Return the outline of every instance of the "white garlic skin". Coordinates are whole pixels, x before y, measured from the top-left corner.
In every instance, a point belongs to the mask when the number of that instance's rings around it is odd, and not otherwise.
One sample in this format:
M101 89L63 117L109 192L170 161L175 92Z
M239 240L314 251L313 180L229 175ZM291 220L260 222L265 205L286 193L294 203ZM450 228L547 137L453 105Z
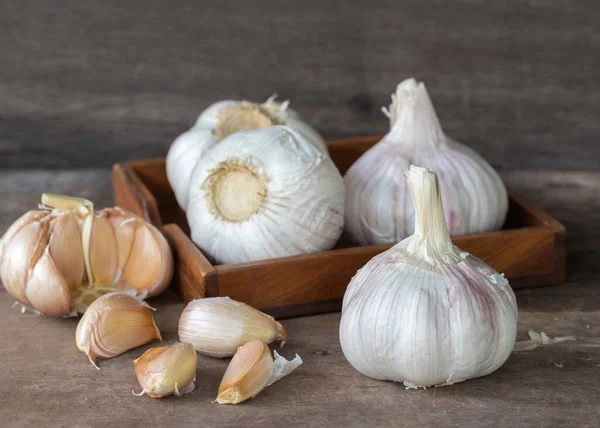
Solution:
M330 249L335 245L343 230L344 194L343 180L338 170L329 157L321 152L299 133L285 126L274 126L269 128L235 133L226 138L203 156L196 165L192 174L187 215L193 241L207 254L214 258L218 263L238 263L317 252ZM253 215L244 221L229 221L219 216L210 204L211 194L205 182L219 166L228 163L235 163L256 172L265 183L264 201ZM241 189L236 189L240 197L248 193Z
M166 158L167 177L181 208L185 210L187 208L189 192L189 185L192 171L199 158L220 141L214 134L214 129L218 125L220 113L227 107L242 105L242 101L222 100L209 106L200 114L192 128L179 136L172 144ZM283 124L299 132L322 152L327 154L327 148L324 140L319 133L303 121L296 112L289 108L287 102L277 104L272 97L261 105L273 111Z
M502 228L508 209L508 199L505 187L500 177L488 163L473 150L453 140L444 134L424 84L409 78L398 85L389 113L391 125L390 132L379 142L354 163L345 175L346 197L345 227L354 241L362 245L397 243L414 232L414 208L403 173L412 164L435 170L439 177L446 221L451 236L496 230Z

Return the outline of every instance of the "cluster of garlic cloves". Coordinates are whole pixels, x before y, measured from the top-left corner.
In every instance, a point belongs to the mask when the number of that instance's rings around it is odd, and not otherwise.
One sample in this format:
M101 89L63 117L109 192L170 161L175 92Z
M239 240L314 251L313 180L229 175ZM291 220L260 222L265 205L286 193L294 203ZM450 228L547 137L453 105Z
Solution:
M413 79L407 79L398 85L389 110L384 110L390 119L390 130L383 139L359 158L347 172L344 178L346 190L345 228L354 241L362 245L396 243L414 232L414 209L403 173L412 163L438 172L444 207L444 214L451 235L485 232L502 228L508 209L508 199L506 190L500 177L488 163L474 151L444 134L430 98L424 84Z
M167 176L179 204L183 209L187 209L191 175L193 169L200 157L211 149L222 140L233 134L241 131L263 129L273 126L284 125L298 132L321 152L326 154L327 150L324 140L318 133L301 119L297 113L288 107L288 102L279 103L275 101L275 97L271 97L265 103L259 104L246 101L223 100L213 104L203 111L192 128L181 135L174 141L169 150L166 160Z
M135 396L147 395L153 398L161 398L173 395L180 396L192 392L195 387L194 382L196 378L197 358L196 353L192 345L188 343L177 343L173 345L149 349L144 354L134 361L135 373L142 390L139 394L134 392Z
M89 307L80 320L76 332L76 342L78 349L86 354L93 365L98 368L94 361L98 358L112 358L132 349L162 337L154 321L154 309L132 293L114 292L104 295L93 302Z
M83 313L88 305L100 295L117 290L132 290L147 297L160 294L170 283L173 272L173 261L170 248L166 240L156 228L133 214L118 207L95 211L92 202L83 199L57 195L43 194L41 209L30 211L17 220L7 231L0 245L0 279L11 296L24 305L46 315L55 316L67 316L76 312Z
M190 342L199 353L216 358L230 357L236 353L239 347L253 340L259 340L267 344L276 341L282 341L282 346L286 339L286 332L282 325L272 317L246 304L235 301L227 297L197 299L188 304L181 315L179 323L179 338L181 342Z
M427 169L411 166L406 176L415 207L415 233L370 261L353 277L344 296L340 332L340 341L345 357L358 371L372 378L402 382L409 388L447 385L486 375L498 369L508 358L515 342L517 327L517 308L515 296L506 279L480 260L452 245L445 220L437 176Z

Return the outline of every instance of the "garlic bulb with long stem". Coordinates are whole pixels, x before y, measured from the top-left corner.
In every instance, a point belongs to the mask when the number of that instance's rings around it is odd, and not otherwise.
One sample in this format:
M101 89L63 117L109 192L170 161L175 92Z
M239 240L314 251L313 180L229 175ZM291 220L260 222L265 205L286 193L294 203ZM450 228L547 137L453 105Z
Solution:
M187 215L193 241L207 254L220 263L237 263L323 251L334 247L343 229L344 195L343 179L330 158L319 151L296 131L284 126L274 126L263 129L232 134L200 158L192 174Z
M503 225L508 209L507 193L500 177L486 161L473 150L453 140L444 134L424 84L409 78L399 84L392 98L392 104L386 113L390 119L391 128L384 138L356 161L345 174L346 196L345 227L352 239L362 245L395 243L413 233L414 208L409 195L409 191L402 174L411 163L435 170L439 176L446 221L451 235L485 232L498 229Z
M170 248L166 240L156 228L133 214L118 207L95 211L92 203L84 199L57 195L43 194L41 210L27 212L8 229L0 246L0 278L6 289L17 301L46 315L57 316L66 316L76 312L83 312L94 299L105 293L117 290L133 290L137 293L152 296L160 294L169 284L173 274L173 261Z
M179 319L179 341L191 343L199 353L217 358L229 357L235 354L239 347L252 340L259 340L267 344L277 340L285 343L287 337L284 327L272 317L244 303L233 300L228 297L213 297L194 300L187 305Z
M427 169L411 166L406 176L415 207L415 233L370 261L353 277L344 296L340 332L340 340L344 354L350 363L360 372L375 379L403 382L410 388L448 385L488 374L499 368L510 355L515 342L517 327L517 308L515 296L506 279L480 260L452 245L445 221L437 176Z
M243 101L224 100L211 105L200 114L196 122L192 128L179 136L170 147L166 160L167 176L179 204L183 209L187 208L188 203L190 179L194 167L200 157L220 141L234 133L247 130L261 129L277 125L285 125L295 130L323 153L327 154L327 148L323 139L315 130L301 120L297 113L288 107L288 102L279 103L275 102L275 95L264 103L259 104Z

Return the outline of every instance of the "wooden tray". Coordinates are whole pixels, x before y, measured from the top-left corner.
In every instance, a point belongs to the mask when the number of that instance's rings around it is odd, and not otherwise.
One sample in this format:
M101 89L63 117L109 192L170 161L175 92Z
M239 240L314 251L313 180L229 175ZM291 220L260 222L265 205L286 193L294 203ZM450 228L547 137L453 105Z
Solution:
M176 257L176 289L185 302L203 297L224 296L247 303L277 317L291 317L339 310L347 284L358 269L377 254L388 249L390 245L357 247L342 240L335 249L326 252L229 265L213 265L189 238L189 229L185 214L178 206L167 179L164 159L130 161L113 166L113 178L115 204L132 211L161 228L171 244ZM513 288L520 288L563 283L565 276L565 229L559 222L517 193L509 189L509 212L503 230L485 233L453 237L453 242L462 249L478 257L508 277ZM381 136L373 136L332 141L328 142L331 156L342 174L368 149L379 140Z

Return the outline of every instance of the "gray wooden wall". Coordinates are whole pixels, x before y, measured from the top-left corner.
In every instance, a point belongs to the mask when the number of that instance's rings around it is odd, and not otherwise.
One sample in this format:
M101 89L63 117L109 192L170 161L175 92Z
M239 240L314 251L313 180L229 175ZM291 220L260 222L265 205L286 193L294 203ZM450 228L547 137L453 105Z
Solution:
M380 111L399 81L410 76L426 81L446 133L474 148L500 168L600 169L600 2L594 0L451 1L447 0L333 1L322 0L166 1L5 0L0 6L0 168L37 167L107 167L117 160L163 156L172 140L193 123L197 114L210 103L223 98L262 100L276 91L327 137L347 136L386 132L389 123Z

